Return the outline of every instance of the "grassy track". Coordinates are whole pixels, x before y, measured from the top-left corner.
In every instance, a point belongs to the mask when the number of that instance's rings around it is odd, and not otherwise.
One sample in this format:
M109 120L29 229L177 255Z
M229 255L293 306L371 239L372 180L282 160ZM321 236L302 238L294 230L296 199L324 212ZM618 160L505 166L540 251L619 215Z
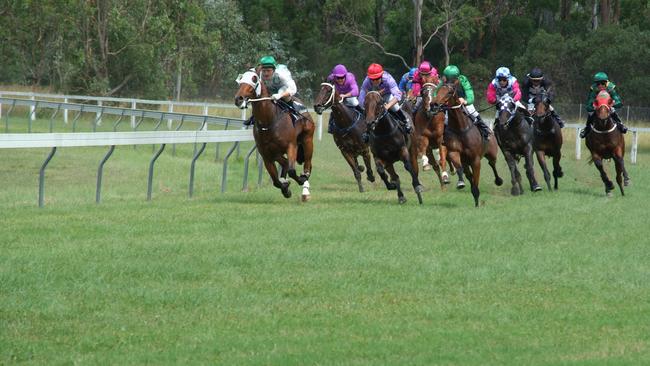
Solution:
M146 202L146 170L153 151L151 146L119 147L105 167L103 202L94 204L95 173L106 148L60 148L47 171L45 209L37 209L38 170L48 151L42 149L0 150L0 364L241 364L449 365L650 364L650 232L647 215L650 198L650 139L642 136L637 166L626 162L632 181L625 197L607 198L595 168L573 158L573 133L567 130L560 192L525 193L524 197L509 197L509 176L501 155L499 167L506 184L495 188L489 169L483 170L481 206L475 210L469 190L440 192L431 172L424 172L424 205L419 206L403 169L399 167L409 202L398 206L395 192L365 181L368 192L358 194L355 181L328 134L316 147L311 202L300 204L298 187L292 183L294 197L286 201L265 176L262 188L256 187L257 173L251 173L252 192L240 193L243 161L231 162L227 193L220 195L221 165L214 162L214 144L198 163L194 199L187 199L190 145L179 146L175 157L168 149L158 161L152 202Z

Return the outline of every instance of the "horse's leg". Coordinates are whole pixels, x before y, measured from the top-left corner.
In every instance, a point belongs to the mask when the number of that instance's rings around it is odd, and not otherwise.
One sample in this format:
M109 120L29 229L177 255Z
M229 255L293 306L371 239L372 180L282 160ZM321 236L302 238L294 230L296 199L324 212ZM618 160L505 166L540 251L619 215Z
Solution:
M280 176L282 179L286 179L288 170L288 159L283 156L282 156L277 159L277 163L279 164L281 168L280 172Z
M445 185L449 184L449 175L447 171L447 150L446 146L443 145L442 140L442 136L439 140L438 146L440 158L439 162L441 173L441 179L443 184Z
M377 171L381 178L385 184L387 189L390 190L395 190L397 187L392 183L388 181L388 177L385 170L383 161L377 158L375 158L375 163Z
M531 147L530 143L525 147L524 152L525 163L524 167L526 171L527 178L528 178L531 190L533 192L541 191L543 189L539 185L536 179L534 171L534 164L532 147Z
M361 180L361 173L358 168L357 162L355 157L353 157L351 153L346 151L341 150L341 153L346 161L348 163L352 170L355 178L358 184L359 192L364 192L363 186Z
M557 190L558 188L558 179L562 177L563 177L563 173L562 169L560 165L561 156L561 152L560 148L556 148L553 152L553 169L554 185L554 189Z
M391 178L391 182L395 185L397 192L398 197L398 201L401 205L407 201L401 189L401 187L399 177L395 171L393 163L386 165L386 170L389 174Z
M514 157L511 152L506 150L502 150L504 156L511 174L511 182L512 186L511 191L511 195L516 196L523 193L523 189L520 193L520 185L517 180L519 174L519 180L521 179L518 171L516 165L516 161Z
M302 145L304 156L303 173L300 177L301 180L307 181L311 174L312 168L313 146L313 137L314 127L309 131L303 131L304 136L302 139Z
M401 159L404 165L405 170L410 173L412 180L412 185L415 191L418 198L419 203L422 204L422 199L421 194L423 191L423 186L419 183L417 164L417 150L409 152L405 147L402 148ZM390 167L394 170L392 166Z
M289 189L290 182L283 178L280 180L275 162L274 160L263 157L264 165L272 180L274 186L280 189L282 193L285 198L291 198L291 192Z
M624 196L625 195L624 191L623 178L624 164L624 160L622 155L620 152L616 152L614 158L616 174L616 180L622 195Z
M461 162L460 153L457 151L450 151L447 156L450 162L451 162L451 166L455 168L456 172L458 175L458 182L456 188L458 189L462 189L465 187L463 167Z
M375 182L375 176L374 176L372 167L371 163L370 152L368 146L364 146L362 153L362 155L366 169L367 180L371 182Z
M499 148L497 143L494 138L488 141L488 147L486 152L484 156L487 159L490 166L492 168L493 174L495 178L494 182L496 186L501 186L503 183L503 179L500 177L496 168L496 163L498 155Z
M594 163L594 164L600 173L601 178L605 186L607 196L612 196L611 192L614 188L613 183L609 179L605 171L602 163L602 159L600 156L592 154L592 159Z
M536 150L535 153L539 164L543 172L544 179L547 185L547 187L550 192L551 188L551 180L550 173L546 164L544 151L542 150ZM557 176L555 179L556 188L554 189L557 189ZM555 174L555 170L554 168L554 172Z
M470 179L471 185L471 190L475 203L475 207L478 207L479 203L480 190L479 189L480 176L481 160L481 156L476 156L471 163L471 175ZM468 176L469 178L469 173Z

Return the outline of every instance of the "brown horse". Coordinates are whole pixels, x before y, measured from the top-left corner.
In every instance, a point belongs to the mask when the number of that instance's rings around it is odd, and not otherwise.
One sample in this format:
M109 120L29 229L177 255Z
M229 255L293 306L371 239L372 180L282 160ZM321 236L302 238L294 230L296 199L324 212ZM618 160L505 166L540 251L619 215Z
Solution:
M291 115L270 98L268 90L259 74L259 70L250 69L238 78L239 89L235 97L235 105L242 109L247 107L247 103L252 103L254 122L253 134L259 152L263 159L266 169L270 175L274 186L280 189L285 198L291 197L289 186L290 182L285 178L287 174L303 187L302 200L306 202L310 197L308 180L311 174L312 164L314 123L309 113L303 113L298 121L293 121ZM296 173L296 162L303 163L303 174L299 176ZM279 178L275 162L280 164L282 168Z
M359 112L349 107L343 103L339 93L332 83L322 83L320 91L315 101L314 109L320 116L326 108L331 108L334 127L333 136L334 141L352 170L360 192L365 192L361 180L361 174L364 170L364 166L359 165L357 159L360 154L364 160L368 182L375 182L375 177L371 165L370 151L368 145L363 142L362 135L366 129L366 122L364 116Z
M423 155L427 157L438 177L442 189L445 190L445 185L449 184L449 179L447 171L447 148L443 145L444 133L444 115L438 110L432 110L431 105L434 90L437 86L431 83L425 83L421 90L421 107L417 110L414 121L413 147L417 152L417 154L412 154L411 164L416 174L419 174L419 168L417 162L417 156ZM440 153L440 160L438 163L433 155L433 148L438 148Z
M406 136L402 132L394 118L386 108L381 94L377 91L371 91L366 94L364 104L364 108L366 112L366 122L368 126L369 141L375 161L377 171L384 182L388 190L397 190L399 203L405 203L406 199L401 189L399 177L396 173L393 164L398 161L402 161L405 168L411 176L413 186L417 195L419 203L422 204L422 200L421 193L423 189L413 168L411 162L413 160L411 154L415 153L415 149L409 149L409 142ZM389 183L386 171L390 174L391 180Z
M525 162L524 166L531 190L534 192L542 190L537 181L534 173L533 164L533 150L532 143L534 130L525 117L517 108L515 101L510 95L505 94L497 101L496 105L498 117L495 124L494 133L511 173L511 181L512 183L511 194L515 196L525 193L521 183L521 175L518 169L517 163L523 155Z
M494 183L498 186L503 185L503 181L499 176L495 166L498 153L498 147L494 137L484 142L479 130L463 111L457 92L459 85L458 80L452 83L446 83L439 87L433 102L433 108L441 108L448 113L448 124L445 130L444 144L447 148L448 156L456 169L459 181L457 185L458 190L465 187L463 173L470 179L472 193L476 208L479 204L479 183L481 163L481 157L487 158L495 177Z
M607 196L611 196L614 186L604 170L602 159L613 159L615 164L616 174L616 180L622 195L624 195L624 190L623 186L629 185L629 177L625 168L624 164L625 142L623 134L616 128L616 123L610 118L613 101L608 92L604 90L599 92L594 102L595 111L592 117L593 125L592 131L586 137L586 144L591 153L591 159L600 173L601 178L605 186L605 191Z
M536 153L537 159L543 171L545 181L549 190L551 190L550 174L545 160L545 156L549 156L553 158L553 166L554 190L558 190L558 179L564 175L560 165L561 153L561 149L563 142L563 138L560 125L556 121L551 114L549 99L545 96L548 94L544 91L539 93L532 99L535 107L534 116L534 126L533 149Z

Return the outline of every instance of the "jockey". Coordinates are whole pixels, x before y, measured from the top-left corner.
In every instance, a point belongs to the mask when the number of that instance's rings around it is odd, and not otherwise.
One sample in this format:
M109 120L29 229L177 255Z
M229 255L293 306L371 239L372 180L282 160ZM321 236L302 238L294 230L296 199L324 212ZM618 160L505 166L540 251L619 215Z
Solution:
M403 75L400 81L398 86L404 97L406 95L409 90L411 90L412 86L412 82L415 74L417 70L415 67L410 69L410 71L404 74Z
M437 87L440 82L438 72L436 68L431 65L428 61L423 61L419 66L414 76L411 89L408 93L409 98L416 97L416 103L413 111L417 111L420 106L422 102L421 94L421 90L423 85L428 83L433 84Z
M521 99L529 104L529 110L534 109L533 100L537 95L539 93L546 92L546 97L548 100L550 113L552 117L562 129L564 126L564 122L555 111L551 104L554 97L554 94L550 80L544 78L543 72L540 68L536 67L531 70L522 83L521 88L521 93L522 97ZM532 108L530 108L532 104Z
M261 76L268 90L272 94L271 97L275 102L282 100L287 107L295 114L300 115L307 112L307 108L294 97L297 91L296 83L292 78L291 73L285 65L277 64L273 56L265 56L260 59L261 71ZM252 118L244 124L247 125L252 124Z
M490 128L485 124L480 115L473 105L474 99L474 93L470 82L465 75L462 75L458 67L454 65L448 65L443 71L443 82L448 83L458 80L461 86L458 90L459 99L465 113L470 117L481 133L482 137L487 141L490 134Z
M403 94L399 89L397 84L394 79L389 73L384 71L381 65L374 63L368 66L367 75L362 84L359 96L360 105L364 105L366 94L370 91L378 91L382 93L385 109L391 112L396 116L403 128L406 134L410 134L412 129L412 123L400 107L399 102Z
M620 96L616 90L616 86L613 82L609 81L607 74L603 72L597 72L594 76L588 97L585 107L589 115L584 129L580 132L580 137L583 138L591 131L595 109L593 105L595 98L599 91L606 90L610 95L613 101L613 106L611 116L614 122L616 123L619 130L623 134L627 132L627 128L623 123L618 115L615 111L615 108L621 108L623 104Z
M327 82L332 83L338 92L341 98L343 98L343 103L348 106L354 108L360 112L364 112L359 103L358 97L359 93L359 89L354 74L348 72L345 66L341 64L337 64L333 69L329 76L327 78ZM333 115L331 112L328 128L328 133L333 133L334 129L333 123Z
M495 77L488 86L486 97L489 104L495 105L499 99L505 95L512 97L515 102L516 107L520 108L525 112L525 116L528 117L528 109L520 102L521 98L521 93L517 79L512 75L507 67L499 67L496 71ZM499 110L496 111L495 121L498 122L498 118Z

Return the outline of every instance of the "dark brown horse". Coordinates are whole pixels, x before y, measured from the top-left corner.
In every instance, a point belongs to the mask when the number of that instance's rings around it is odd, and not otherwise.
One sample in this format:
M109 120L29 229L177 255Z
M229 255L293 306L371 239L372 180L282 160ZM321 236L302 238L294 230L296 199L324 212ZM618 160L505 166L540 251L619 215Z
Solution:
M317 114L322 114L327 108L331 108L334 127L333 138L342 155L352 169L355 178L360 192L364 191L361 179L361 174L364 170L364 166L359 165L357 159L360 154L364 160L367 178L370 182L374 182L375 179L371 165L370 151L368 145L363 142L362 135L366 130L366 122L364 116L359 112L349 107L343 103L339 93L332 83L322 83L320 91L315 101L314 108Z
M561 153L561 149L563 142L563 138L560 126L553 117L550 110L550 101L546 96L546 92L540 92L532 99L535 107L534 116L534 126L533 149L536 153L537 159L543 171L545 181L549 190L551 190L551 185L550 174L546 163L545 156L549 156L553 158L553 167L554 189L558 190L558 179L564 175L560 165Z
M446 83L439 87L433 102L433 108L441 108L448 113L448 124L445 130L444 144L447 148L448 156L456 169L459 181L457 185L458 190L465 187L463 175L466 174L470 180L472 193L476 208L479 204L479 183L481 164L481 157L487 158L495 177L494 183L498 186L503 185L503 180L499 177L496 167L498 148L494 135L485 143L478 129L470 119L462 110L462 105L459 99L457 91L459 84L458 80L452 83Z
M449 179L447 171L447 150L443 143L444 135L444 115L438 110L432 110L431 105L433 95L436 85L429 83L425 83L421 90L421 105L415 115L414 121L413 148L417 150L417 154L412 154L411 164L414 168L415 174L419 174L419 168L417 162L417 156L423 155L427 157L438 177L442 189L444 190L446 184L449 184ZM440 162L436 161L433 155L433 148L438 148L440 153Z
M534 163L532 142L534 129L528 122L522 113L518 110L514 100L510 95L506 94L497 101L496 105L498 116L495 126L494 131L497 140L511 173L511 181L512 183L511 194L515 196L525 193L521 183L521 175L518 170L517 163L523 155L525 162L525 168L530 187L533 192L542 190L536 180L533 167Z
M314 123L309 113L303 113L298 121L293 121L291 115L270 98L268 90L259 74L259 70L250 69L238 78L239 89L235 97L235 105L242 109L247 107L247 103L252 103L254 122L253 134L259 152L263 159L266 169L270 175L274 186L280 189L285 198L291 197L289 186L290 182L285 178L287 174L303 187L302 200L306 202L310 197L308 180L311 174L312 164ZM299 176L296 173L296 162L303 163L303 174ZM275 162L280 164L282 169L279 177Z
M601 178L605 186L605 191L607 196L611 196L614 186L604 170L602 159L613 159L615 164L616 174L616 180L622 195L624 195L624 186L629 185L629 177L624 165L625 141L623 136L610 116L613 101L608 92L604 90L599 92L594 102L595 111L593 118L593 126L592 130L586 137L586 144L591 153L591 158L600 173Z
M369 142L375 161L377 171L384 182L388 190L397 190L399 203L405 203L406 199L401 189L399 177L396 173L393 164L398 161L402 161L405 168L411 176L413 186L417 195L419 203L422 204L422 200L421 193L423 189L413 168L411 163L412 159L411 154L415 152L415 149L409 149L409 142L399 127L399 123L394 118L386 108L381 94L377 91L371 91L367 93L364 103L364 108L366 112L366 122L368 126ZM387 170L390 175L392 181L388 181Z

